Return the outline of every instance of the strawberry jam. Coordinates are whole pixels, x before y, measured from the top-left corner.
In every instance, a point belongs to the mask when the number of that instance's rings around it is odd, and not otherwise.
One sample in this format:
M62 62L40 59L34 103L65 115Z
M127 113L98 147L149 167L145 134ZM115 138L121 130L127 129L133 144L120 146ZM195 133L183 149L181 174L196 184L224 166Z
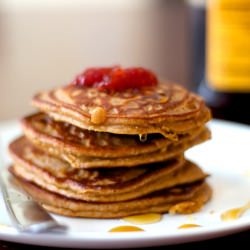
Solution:
M141 67L123 68L119 66L115 66L111 67L87 68L84 72L77 76L73 83L74 84L80 86L94 87L100 90L122 91L129 88L140 88L146 86L155 86L158 82L157 78L154 73L148 70Z

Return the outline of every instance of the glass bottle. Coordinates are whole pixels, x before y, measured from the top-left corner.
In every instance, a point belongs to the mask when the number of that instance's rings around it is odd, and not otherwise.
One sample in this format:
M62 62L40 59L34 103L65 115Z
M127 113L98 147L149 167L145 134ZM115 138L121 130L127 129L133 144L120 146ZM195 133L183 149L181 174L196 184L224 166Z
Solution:
M213 117L250 124L250 0L207 0L206 19L206 75L204 80L200 85L198 91L205 99L207 103L211 108L213 113Z

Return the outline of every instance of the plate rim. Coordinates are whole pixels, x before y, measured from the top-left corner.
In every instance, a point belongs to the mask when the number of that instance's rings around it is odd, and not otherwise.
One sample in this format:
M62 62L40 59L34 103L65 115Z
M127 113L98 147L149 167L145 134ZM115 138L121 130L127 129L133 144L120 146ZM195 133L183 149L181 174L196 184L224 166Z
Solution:
M112 247L126 248L131 247L148 247L166 245L170 245L210 239L228 235L228 234L235 233L250 229L250 216L246 216L234 221L198 228L191 228L187 231L181 231L178 233L180 229L168 234L161 229L160 231L148 232L150 231L128 233L128 232L117 233L103 232L67 232L65 238L65 234L56 234L46 233L35 235L33 233L31 238L29 233L18 233L13 227L3 226L0 225L0 239L14 242L42 246L62 247L81 248L84 243L84 247L93 248L97 247L102 249ZM208 126L231 126L242 129L246 129L250 132L249 125L228 121L216 119L212 119L208 124ZM16 127L20 127L17 120L0 122L0 132L4 129L11 129L16 126ZM121 245L123 241L125 244ZM42 239L48 239L45 241Z

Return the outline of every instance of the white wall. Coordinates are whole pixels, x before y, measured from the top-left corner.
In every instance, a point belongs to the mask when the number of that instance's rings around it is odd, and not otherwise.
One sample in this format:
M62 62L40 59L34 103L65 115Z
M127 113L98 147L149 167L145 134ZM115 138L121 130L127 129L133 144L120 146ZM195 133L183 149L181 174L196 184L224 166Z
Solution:
M143 66L151 69L161 76L187 85L192 79L192 59L190 27L188 21L188 12L182 1L164 1L152 1L148 0L142 1L122 0L88 1L84 0L62 1L1 0L0 5L0 120L18 118L32 111L30 104L31 97L39 90L47 89L66 84L78 73L86 67L119 64L126 66Z

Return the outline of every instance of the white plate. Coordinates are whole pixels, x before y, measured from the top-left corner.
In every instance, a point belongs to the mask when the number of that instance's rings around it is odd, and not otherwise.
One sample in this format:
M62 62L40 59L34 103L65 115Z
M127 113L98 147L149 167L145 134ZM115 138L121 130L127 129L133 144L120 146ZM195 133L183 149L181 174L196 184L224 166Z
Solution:
M46 233L37 235L33 235L17 232L11 225L0 194L0 239L16 242L38 245L78 248L121 248L154 246L174 244L213 238L241 231L250 228L250 211L247 211L242 217L237 220L229 222L221 221L220 216L222 212L235 207L241 206L250 201L250 162L249 158L250 150L250 127L238 124L214 120L208 124L212 131L213 139L207 142L190 149L186 154L186 156L196 162L207 172L211 175L208 180L214 191L212 200L199 212L192 215L164 215L163 220L155 224L139 225L146 232L109 233L108 230L116 226L129 224L121 220L76 219L53 216L59 221L69 226L69 231L65 234ZM10 161L7 155L6 148L10 140L20 134L20 129L16 123L2 123L0 126L0 136L2 160L6 166ZM186 223L199 224L200 228L178 229L179 226Z

